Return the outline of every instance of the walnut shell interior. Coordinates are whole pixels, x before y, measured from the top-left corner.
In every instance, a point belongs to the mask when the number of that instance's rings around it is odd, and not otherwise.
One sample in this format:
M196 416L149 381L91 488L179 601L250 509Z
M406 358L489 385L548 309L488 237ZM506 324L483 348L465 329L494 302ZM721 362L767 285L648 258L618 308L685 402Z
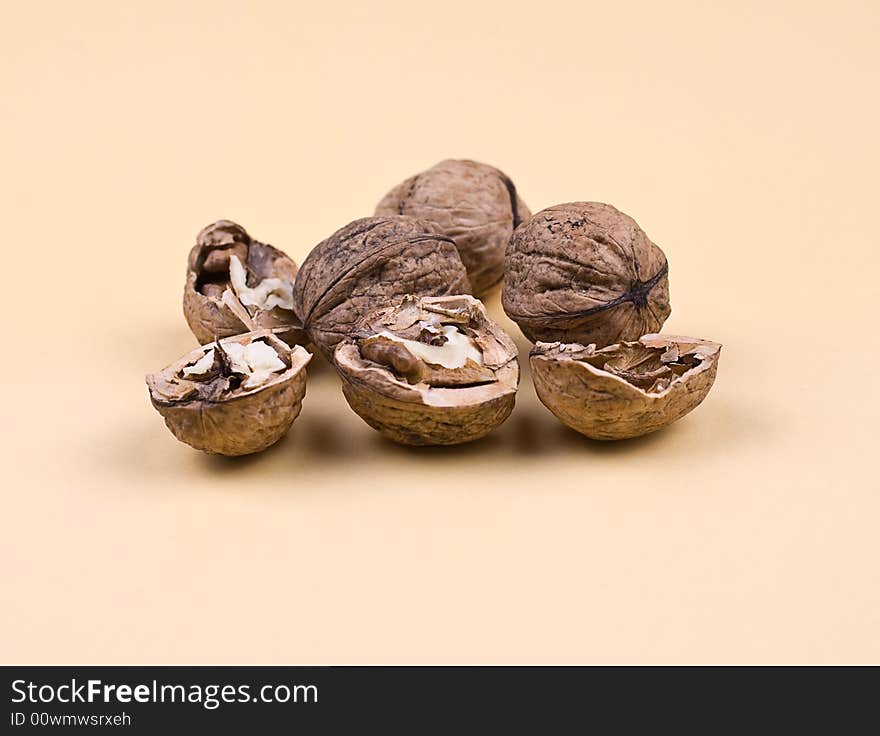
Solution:
M295 262L278 249L253 239L239 224L223 219L202 229L189 255L183 304L185 317L196 338L203 344L213 340L263 328L276 330L282 339L291 344L304 342L304 335L293 307L292 293L297 271Z
M625 342L599 349L594 345L551 343L537 343L531 351L530 362L534 384L539 398L564 424L593 439L610 440L630 438L656 431L676 421L691 411L703 401L714 383L721 344L687 336L645 335L636 342Z
M337 346L333 360L342 379L343 392L352 409L371 426L392 440L409 445L452 445L479 439L501 424L513 409L519 376L516 348L507 334L488 317L482 304L470 295L433 298L407 297L401 304L376 312L365 319L355 335Z
M306 367L312 355L300 346L291 347L267 329L223 339L197 348L163 369L146 377L152 403L177 439L205 452L232 456L250 454L267 448L284 436L300 412L306 385Z
M437 224L443 234L453 239L466 269L474 294L480 296L502 279L505 251L514 228L531 217L529 210L518 194L512 180L499 169L476 161L450 159L442 161L431 168L407 179L391 190L377 205L375 214L381 216L401 214L432 221Z
M437 225L405 216L361 218L342 228L314 248L302 264L294 288L294 306L311 340L332 363L334 347L351 334L356 325L371 312L399 302L404 295L437 296L470 292L470 287L465 270L452 239L438 233Z
M502 297L503 308L530 341L578 343L603 346L637 339L642 335L657 332L670 314L667 260L662 250L652 242L633 219L610 205L593 202L574 202L543 209L515 231L508 247Z

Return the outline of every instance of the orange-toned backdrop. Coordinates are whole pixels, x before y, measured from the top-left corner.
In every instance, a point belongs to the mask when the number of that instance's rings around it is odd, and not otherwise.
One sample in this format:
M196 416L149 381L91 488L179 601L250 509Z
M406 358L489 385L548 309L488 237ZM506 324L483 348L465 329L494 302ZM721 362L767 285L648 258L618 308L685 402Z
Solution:
M4 272L3 511L0 517L0 658L6 662L812 662L880 660L877 446L878 96L880 10L875 2L587 3L378 2L366 3L31 3L10 8L0 30ZM704 404L672 429L635 442L598 445L565 429L538 403L526 372L513 417L487 440L457 449L406 449L386 443L349 411L330 368L315 361L301 417L285 441L262 456L232 462L203 456L174 441L150 406L142 377L195 346L179 308L186 255L200 226L226 216L301 260L313 244L371 208L398 180L449 156L482 159L508 172L532 210L575 198L608 201L634 216L669 257L673 313L665 329L724 342L717 385ZM503 319L497 294L488 306Z

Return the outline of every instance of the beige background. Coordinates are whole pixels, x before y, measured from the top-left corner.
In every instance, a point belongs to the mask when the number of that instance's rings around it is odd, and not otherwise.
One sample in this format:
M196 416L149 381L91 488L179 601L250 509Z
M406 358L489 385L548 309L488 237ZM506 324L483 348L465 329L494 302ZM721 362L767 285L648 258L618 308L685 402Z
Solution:
M536 3L306 3L46 3L10 7L1 29L4 286L3 483L0 657L4 662L863 662L880 660L877 447L877 232L880 11L875 1L818 3ZM487 440L457 449L410 450L386 443L350 412L326 363L312 370L303 412L287 439L264 455L235 462L203 456L174 441L150 406L142 377L195 346L179 308L186 255L200 226L226 216L301 260L313 244L371 208L397 181L448 156L478 158L507 170L533 210L575 198L608 201L633 215L669 256L673 313L665 329L725 343L716 387L701 408L669 430L639 441L599 445L566 430L538 403L526 373L513 417Z

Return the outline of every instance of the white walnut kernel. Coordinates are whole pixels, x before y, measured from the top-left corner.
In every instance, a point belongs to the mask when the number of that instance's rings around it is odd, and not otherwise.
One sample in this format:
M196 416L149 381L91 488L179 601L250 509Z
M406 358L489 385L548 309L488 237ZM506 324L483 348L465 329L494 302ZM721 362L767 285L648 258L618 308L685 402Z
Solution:
M272 374L284 370L286 366L280 359L276 351L264 342L256 341L245 345L238 343L230 343L224 346L224 351L229 358L234 371L247 377L241 386L247 389L254 388L263 384L270 378Z
M299 413L306 386L306 366L312 356L301 346L290 347L267 329L231 337L193 350L170 365L146 377L152 403L176 438L195 448L209 453L233 456L254 453L265 449L283 437Z
M443 297L405 297L403 303L374 313L365 318L359 334L338 344L334 356L335 365L343 382L343 392L351 408L369 425L393 441L413 445L452 445L479 439L501 424L512 411L519 375L516 346L499 326L489 319L482 304L472 297L463 295Z
M293 281L279 278L266 278L262 280L254 287L248 287L246 281L246 271L244 266L236 255L232 255L229 260L229 268L230 282L237 297L245 306L255 307L261 310L269 310L277 307L287 310L293 310Z
M445 325L438 328L424 328L446 339L442 345L435 345L409 339L402 338L386 330L379 332L376 336L386 338L404 346L415 356L429 363L451 369L461 368L470 360L478 365L482 365L482 354L470 338L461 332L453 325Z
M213 366L215 355L214 348L210 347L200 359L190 366L184 367L183 372L184 376L197 375L203 375L209 371Z

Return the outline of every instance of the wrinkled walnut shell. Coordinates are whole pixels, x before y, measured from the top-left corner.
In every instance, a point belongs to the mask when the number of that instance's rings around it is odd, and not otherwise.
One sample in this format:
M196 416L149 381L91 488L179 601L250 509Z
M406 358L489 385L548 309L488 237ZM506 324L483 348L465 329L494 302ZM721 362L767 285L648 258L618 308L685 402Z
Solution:
M473 160L443 160L431 168L404 181L389 192L378 204L375 215L402 214L436 222L443 234L454 239L475 295L482 295L502 278L506 246L514 229L531 216L509 177L494 167Z
M642 335L658 331L670 313L666 258L661 249L651 242L634 220L610 205L590 202L574 202L543 209L515 231L508 247L502 297L503 309L529 340L604 345L637 339Z
M452 445L479 439L501 424L513 410L519 375L516 348L509 336L495 323L489 319L482 304L471 296L452 296L437 298L407 299L399 306L383 310L367 318L358 336L339 344L335 352L335 365L342 379L343 392L351 408L372 427L396 442L411 445ZM431 365L417 377L405 372L406 367L393 358L371 353L379 362L364 357L365 346L373 345L376 333L386 329L396 334L416 333L421 329L420 321L436 326L453 324L469 337L482 354L482 366L470 366L466 380L478 379L480 383L457 385L449 374L456 372Z
M206 227L198 234L196 243L189 253L183 301L184 315L191 330L202 345L215 339L236 335L257 329L276 329L276 333L289 345L306 341L294 311L277 307L265 310L245 306L237 298L229 282L229 257L235 254L246 268L248 285L253 286L262 279L276 278L293 283L297 273L296 263L280 250L255 240L239 224L226 220L221 220Z
M331 362L335 345L350 334L355 325L369 313L397 302L406 294L437 296L469 292L470 288L464 267L452 240L438 233L435 225L408 216L362 218L347 225L316 246L302 264L294 288L294 306L310 339Z
M537 343L529 354L533 380L539 398L561 422L590 438L602 440L626 439L656 431L680 419L703 401L714 383L721 345L710 341L678 336L646 335L636 342L627 342L598 349L593 345Z
M217 390L212 384L188 379L182 376L183 369L199 360L213 345L206 345L190 352L164 369L146 377L152 403L176 438L194 448L208 453L232 456L251 454L266 449L284 436L300 412L306 386L306 366L313 356L301 346L291 347L266 330L233 336L220 341L220 347L233 342L245 345L260 340L265 341L276 350L286 368L262 385L252 389Z

